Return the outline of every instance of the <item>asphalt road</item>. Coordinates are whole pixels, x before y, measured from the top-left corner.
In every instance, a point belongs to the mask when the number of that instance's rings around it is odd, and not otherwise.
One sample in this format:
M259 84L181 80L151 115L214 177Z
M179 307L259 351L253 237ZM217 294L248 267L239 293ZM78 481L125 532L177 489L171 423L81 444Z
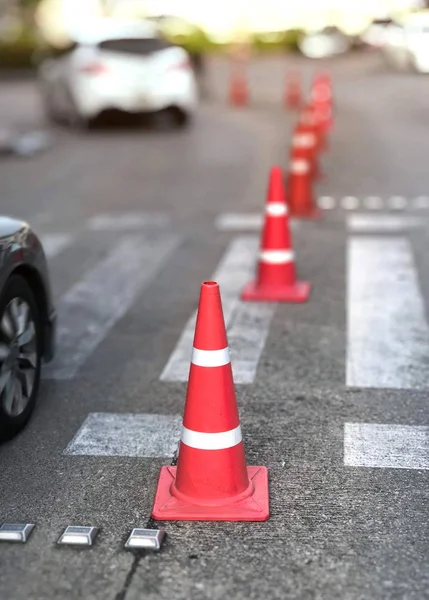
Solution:
M294 115L280 106L286 61L263 58L251 70L252 107L236 112L225 104L227 65L219 61L210 65L209 93L191 130L165 133L135 128L108 128L85 134L54 130L54 148L32 158L3 157L0 161L1 211L28 219L46 241L61 323L57 362L45 373L38 409L24 434L0 448L1 474L0 521L37 524L27 544L3 544L0 553L0 597L5 600L86 599L96 600L187 599L421 600L429 597L427 504L429 489L428 400L429 299L428 256L427 78L387 71L376 56L357 54L323 63L333 75L336 105L335 126L323 164L325 176L316 189L325 208L322 222L301 222L293 227L299 274L313 283L313 295L305 306L279 305L250 318L240 305L229 327L233 358L246 357L252 382L236 385L248 463L269 468L271 517L266 523L156 523L149 519L160 467L173 462L187 385L177 377L161 377L197 304L200 283L218 273L233 301L238 292L225 273L233 250L239 247L247 262L246 244L256 244L258 232L239 228L220 231L217 219L228 213L261 213L269 167L277 162L285 167ZM44 126L33 81L1 83L0 123L26 129ZM131 554L122 547L132 527L165 527L168 538L161 553ZM102 528L91 549L60 548L55 543L66 525L93 525ZM309 78L317 63L288 59ZM258 333L252 354L247 355L249 329ZM112 301L103 313L103 294ZM233 277L244 277L236 264Z

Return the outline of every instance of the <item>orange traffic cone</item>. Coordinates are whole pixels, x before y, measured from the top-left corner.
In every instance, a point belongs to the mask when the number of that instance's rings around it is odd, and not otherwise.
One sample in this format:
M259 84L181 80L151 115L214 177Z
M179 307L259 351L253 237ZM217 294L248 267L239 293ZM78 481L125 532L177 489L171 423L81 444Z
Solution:
M301 82L299 72L295 71L293 72L287 73L285 81L284 106L291 109L300 107L302 103L302 97Z
M291 160L303 159L309 162L310 166L310 176L314 179L321 177L318 159L318 139L315 133L310 129L305 128L298 125L292 138L291 153Z
M333 112L332 110L333 104L332 83L329 74L325 73L320 73L314 77L311 89L311 102L313 106L314 112L320 128L325 132L329 131L333 124Z
M246 76L243 63L236 62L232 67L230 77L229 100L230 105L237 107L247 106L249 102L249 94Z
M288 192L291 210L291 215L303 218L314 219L320 218L321 214L320 210L314 206L311 182L311 165L306 159L299 159L297 160L292 160L289 169Z
M310 282L296 281L296 275L294 255L288 217L288 213L283 182L283 172L278 166L271 170L267 202L264 228L262 236L256 281L251 281L244 289L241 295L241 299L247 301L303 302L308 299L310 291Z
M162 467L151 516L158 520L237 521L263 521L269 518L268 474L266 467L246 467L246 463L222 308L219 286L215 281L202 283L195 333L194 342L177 467Z

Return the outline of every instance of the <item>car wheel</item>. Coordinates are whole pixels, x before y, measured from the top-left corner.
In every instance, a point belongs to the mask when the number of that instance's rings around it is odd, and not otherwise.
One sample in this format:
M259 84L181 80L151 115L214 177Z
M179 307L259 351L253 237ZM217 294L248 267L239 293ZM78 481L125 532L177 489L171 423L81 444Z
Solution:
M0 440L4 441L12 438L24 427L32 413L36 402L40 378L42 346L42 328L37 303L30 287L23 277L16 275L12 275L5 285L0 301Z
M64 118L60 114L56 108L55 105L52 94L47 85L43 85L41 91L43 108L46 119L50 122L55 124L59 124L63 122Z

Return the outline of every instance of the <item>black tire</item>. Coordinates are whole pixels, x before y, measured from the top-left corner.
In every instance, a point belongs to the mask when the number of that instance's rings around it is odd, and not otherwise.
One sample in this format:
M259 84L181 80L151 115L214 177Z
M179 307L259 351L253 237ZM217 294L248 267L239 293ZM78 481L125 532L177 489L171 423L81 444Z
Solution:
M190 124L191 120L190 115L177 107L170 107L155 113L152 120L156 129L161 131L165 131L177 129L184 129Z
M23 429L30 417L34 409L37 398L40 380L42 349L42 333L43 329L36 300L31 288L25 279L18 275L12 275L6 283L0 299L0 324L6 308L11 301L15 298L21 298L30 306L30 315L34 322L36 333L36 349L37 357L33 388L29 399L23 411L18 416L12 416L6 412L3 403L3 395L0 393L0 441L10 440Z

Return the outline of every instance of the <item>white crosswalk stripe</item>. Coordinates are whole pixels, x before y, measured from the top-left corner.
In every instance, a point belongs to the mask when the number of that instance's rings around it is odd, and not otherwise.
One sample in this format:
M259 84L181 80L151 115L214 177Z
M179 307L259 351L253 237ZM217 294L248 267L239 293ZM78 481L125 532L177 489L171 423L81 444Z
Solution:
M344 466L379 468L406 469L429 469L429 426L418 426L387 424L346 423L344 427Z
M123 213L108 213L95 215L87 221L87 228L94 231L107 231L138 230L145 227L162 226L168 225L169 219L167 215L160 213L134 212L125 212Z
M145 286L149 283L156 272L179 243L179 237L167 235L154 238L142 236L127 236L116 243L106 258L102 260L62 297L58 305L58 340L56 357L52 363L46 366L43 377L51 379L72 379L86 360L118 320L124 316Z
M427 358L429 354L429 330L425 315L424 303L420 291L411 248L407 239L402 237L380 237L362 236L349 239L348 258L348 296L347 303L348 315L347 370L346 381L348 386L361 387L411 389L427 389L429 385L429 376L427 368Z
M265 342L276 306L241 302L239 296L242 289L252 275L255 268L258 245L258 238L251 236L241 236L232 241L214 275L213 279L219 283L221 292L224 316L228 334L232 365L235 383L242 384L251 383L254 379L257 367ZM188 321L160 377L161 381L187 381L191 356L196 317L195 312Z
M177 449L181 434L182 422L181 416L150 414L108 413L90 413L75 436L63 452L67 455L106 456L140 457L145 458L172 457Z

